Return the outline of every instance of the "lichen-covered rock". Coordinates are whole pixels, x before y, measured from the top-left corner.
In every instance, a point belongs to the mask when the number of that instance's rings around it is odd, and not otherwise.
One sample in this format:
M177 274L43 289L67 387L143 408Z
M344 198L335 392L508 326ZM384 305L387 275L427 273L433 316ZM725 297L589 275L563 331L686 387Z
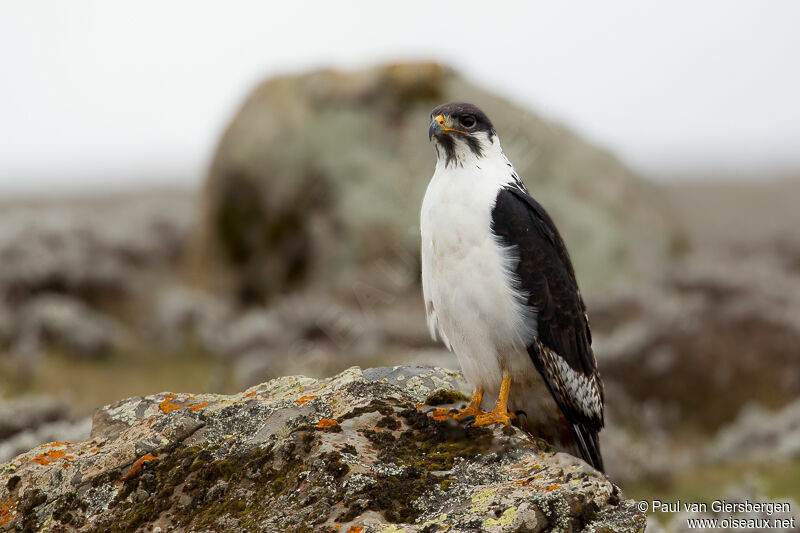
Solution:
M423 412L426 404L463 402L464 383L455 372L425 367L387 367L364 370L354 367L324 381L300 376L276 379L235 395L162 394L122 401L97 411L89 441L45 444L0 466L0 531L243 531L644 531L645 519L611 482L578 459L552 451L548 444L534 440L515 428L466 428L452 421L436 422Z
M546 120L487 91L479 89L445 66L426 62L389 64L352 72L326 70L268 80L254 90L230 124L217 147L203 197L204 215L198 242L202 251L197 262L205 268L218 266L206 276L211 284L227 280L243 301L266 299L309 284L348 289L356 283L385 289L399 275L418 274L419 208L436 159L426 134L431 109L447 100L472 101L488 112L500 134L505 150L540 202L550 211L567 239L584 291L604 285L613 279L628 282L637 275L651 276L664 264L677 231L655 186L639 178L608 152L589 144L562 126Z

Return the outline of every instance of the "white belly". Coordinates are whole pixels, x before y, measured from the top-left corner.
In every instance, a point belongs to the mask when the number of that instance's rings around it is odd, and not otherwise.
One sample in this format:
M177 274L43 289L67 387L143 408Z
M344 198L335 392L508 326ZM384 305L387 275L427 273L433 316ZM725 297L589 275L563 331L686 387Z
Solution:
M421 219L422 253L422 279L429 324L433 333L437 332L457 356L465 378L475 386L484 389L487 401L492 401L505 374L518 379L532 379L538 375L525 348L535 329L535 321L526 315L522 301L513 281L513 254L499 245L491 232L491 212L496 197L497 185L479 177L473 182L465 181L463 169L456 184L446 177L434 176L424 199Z

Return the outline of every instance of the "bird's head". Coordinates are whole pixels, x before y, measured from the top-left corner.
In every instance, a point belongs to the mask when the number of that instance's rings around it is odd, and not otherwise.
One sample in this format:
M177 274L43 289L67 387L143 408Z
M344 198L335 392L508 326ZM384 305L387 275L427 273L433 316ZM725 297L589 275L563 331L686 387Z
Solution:
M429 128L429 139L435 140L438 158L444 160L446 164L463 160L468 157L480 158L484 156L486 150L496 142L496 136L493 125L485 113L472 103L454 102L438 106L431 113L431 122Z

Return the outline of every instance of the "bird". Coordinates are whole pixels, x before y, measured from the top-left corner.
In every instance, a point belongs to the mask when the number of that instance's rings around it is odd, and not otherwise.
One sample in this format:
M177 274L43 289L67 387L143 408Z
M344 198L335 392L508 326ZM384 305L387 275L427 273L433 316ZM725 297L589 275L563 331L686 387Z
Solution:
M513 424L551 444L557 450L569 453L604 471L598 435L604 424L604 401L603 386L593 349L587 311L564 240L546 210L533 198L502 149L496 130L487 115L472 103L452 102L434 108L427 134L435 146L436 166L423 200L420 215L422 287L428 328L434 340L438 337L456 355L465 378L473 388L472 398L462 410L435 409L431 415L439 420L449 417L468 425ZM496 398L492 410L483 411L484 399Z

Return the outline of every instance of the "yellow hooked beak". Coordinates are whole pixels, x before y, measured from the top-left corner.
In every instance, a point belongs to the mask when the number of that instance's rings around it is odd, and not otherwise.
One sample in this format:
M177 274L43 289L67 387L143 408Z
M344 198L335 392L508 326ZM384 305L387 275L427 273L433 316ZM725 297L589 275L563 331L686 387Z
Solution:
M442 133L455 132L463 134L467 134L467 132L462 130L455 129L448 127L448 123L445 119L443 115L440 114L433 118L429 128L429 141L435 135Z

